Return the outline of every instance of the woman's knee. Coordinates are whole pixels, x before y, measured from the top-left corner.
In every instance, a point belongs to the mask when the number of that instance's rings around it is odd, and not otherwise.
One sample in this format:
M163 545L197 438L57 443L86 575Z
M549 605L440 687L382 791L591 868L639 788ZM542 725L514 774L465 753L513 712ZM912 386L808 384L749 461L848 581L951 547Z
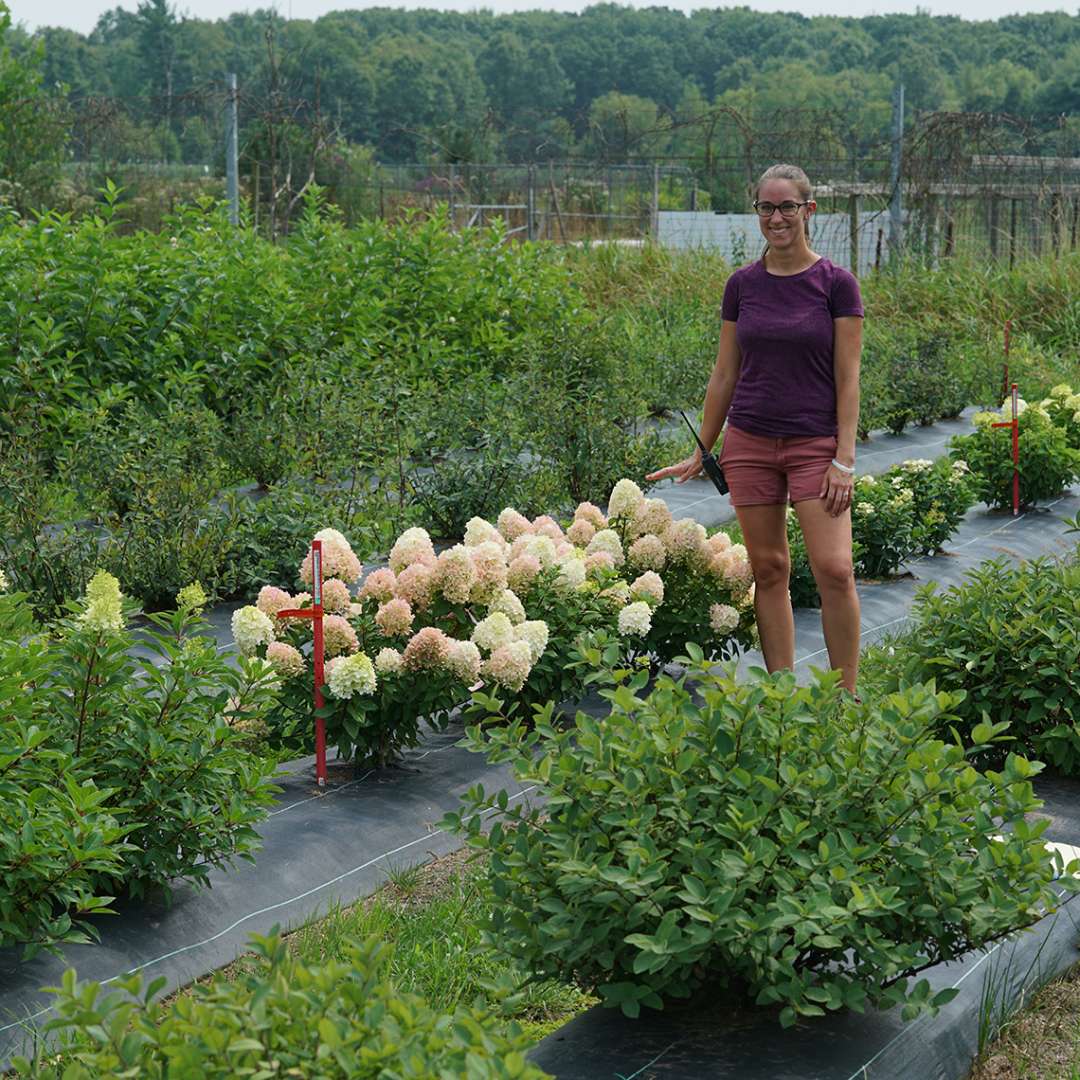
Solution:
M852 562L850 558L842 556L831 556L813 565L813 574L819 590L844 591L854 588L854 575Z
M760 590L780 586L787 587L790 576L790 558L786 551L771 551L751 553L751 560L756 588Z

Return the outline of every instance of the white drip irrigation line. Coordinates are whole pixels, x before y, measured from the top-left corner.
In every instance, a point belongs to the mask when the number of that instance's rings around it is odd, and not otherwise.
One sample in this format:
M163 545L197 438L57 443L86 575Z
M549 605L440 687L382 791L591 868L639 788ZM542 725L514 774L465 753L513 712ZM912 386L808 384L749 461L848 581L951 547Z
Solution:
M1027 517L1030 511L1026 511L1016 517L1010 519L996 529L986 534L979 535L961 544L955 546L950 550L959 550L972 544L989 539L1005 529ZM908 613L902 616L877 625L860 630L861 636L868 636L895 624L907 621L912 616ZM827 648L821 648L795 660L796 666L823 654L827 653ZM925 556L904 565L914 566L935 556ZM1063 496L1042 508L1048 510L1062 501L1067 496Z
M429 832L395 848L384 852L324 882L294 896L248 913L216 933L200 941L167 952L102 981L100 985L105 986L127 975L142 971L164 961L215 942L251 919L285 907L338 883L388 857L430 840L434 834ZM22 1027L55 1010L53 1006L49 1006L17 1021L0 1026L0 1034L18 1027ZM536 790L537 785L531 785L509 797L510 802ZM482 812L482 816L494 812L493 807Z

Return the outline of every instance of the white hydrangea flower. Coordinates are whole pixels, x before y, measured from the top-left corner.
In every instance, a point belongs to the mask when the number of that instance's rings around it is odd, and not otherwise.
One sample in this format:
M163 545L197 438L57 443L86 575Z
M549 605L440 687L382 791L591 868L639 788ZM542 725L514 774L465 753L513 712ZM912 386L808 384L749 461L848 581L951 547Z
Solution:
M412 527L404 531L395 542L390 552L389 561L390 568L396 575L415 562L433 563L435 559L434 549L430 536L424 528Z
M238 649L243 655L252 656L260 645L272 643L275 639L275 635L272 620L255 605L247 605L236 610L232 615L231 628L234 640Z
M489 606L488 611L490 615L496 612L502 612L510 619L511 623L518 624L524 622L526 615L524 607L518 596L511 589L503 589L496 596Z
M403 657L400 651L390 647L383 647L376 656L374 664L376 672L381 675L399 673L402 669Z
M1049 392L1051 398L1069 398L1072 394L1072 387L1067 384L1058 384L1052 388Z
M9 587L9 580L1 568L0 570L0 592L6 591Z
M505 544L505 539L495 526L482 518L474 516L467 522L463 540L466 547L475 547L484 542L496 542L501 546Z
M902 467L913 472L922 472L932 467L932 461L928 459L910 459L902 462Z
M340 699L348 699L357 694L369 695L374 693L377 683L375 669L369 657L364 652L357 652L349 655L335 658L327 664L327 689L331 696Z
M866 516L872 516L875 512L875 507L873 503L863 501L856 504L855 509L856 514Z
M467 686L473 686L479 678L482 664L481 654L475 643L470 641L451 639L446 664L447 669L458 679Z
M964 474L971 472L968 464L965 460L961 459L954 461L952 467L954 472Z
M573 554L557 561L558 575L555 582L557 587L567 591L579 588L585 583L587 575L586 562Z
M98 570L89 581L86 591L86 606L79 618L82 623L93 630L112 632L123 629L122 598L118 579L104 570Z
M739 613L736 608L725 604L713 604L710 608L710 626L716 634L727 634L733 631L738 627L740 619Z
M648 634L651 628L651 609L648 603L640 600L629 604L619 611L618 622L618 629L621 634L628 636L644 636Z
M554 565L557 558L557 552L554 540L546 535L528 535L518 539L520 544L523 539L521 553L531 555L538 559L543 567L548 568Z
M586 547L586 554L592 554L598 551L605 551L611 555L617 567L625 561L622 546L619 535L613 530L605 528L597 531Z
M471 640L484 650L491 652L503 645L507 644L514 640L514 627L509 617L503 611L496 611L477 623L471 635Z
M515 640L528 642L531 655L531 661L534 665L546 649L549 639L549 628L546 622L542 620L528 620L515 627Z
M638 485L631 480L623 478L619 480L615 485L610 496L608 508L608 518L631 518L644 501L644 496Z

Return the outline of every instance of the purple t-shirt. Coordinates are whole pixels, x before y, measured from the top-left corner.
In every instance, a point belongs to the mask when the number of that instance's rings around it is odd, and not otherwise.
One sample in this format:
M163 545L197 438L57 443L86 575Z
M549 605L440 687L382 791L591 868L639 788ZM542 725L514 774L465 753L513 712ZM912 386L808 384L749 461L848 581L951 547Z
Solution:
M864 315L858 282L850 272L822 258L805 270L787 277L769 274L760 260L733 272L726 284L721 309L722 319L737 323L736 335L741 354L741 367L728 414L729 423L748 433L777 438L837 435L837 426L833 347L835 318Z

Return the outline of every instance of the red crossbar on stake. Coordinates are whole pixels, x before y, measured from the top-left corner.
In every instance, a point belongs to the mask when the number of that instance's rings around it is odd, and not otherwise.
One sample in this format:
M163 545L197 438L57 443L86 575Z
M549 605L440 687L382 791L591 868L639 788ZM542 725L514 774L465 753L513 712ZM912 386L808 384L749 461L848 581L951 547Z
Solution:
M312 571L312 608L282 610L277 613L277 618L296 618L311 619L313 623L313 648L314 694L316 750L316 777L318 786L323 787L326 783L326 750L325 721L320 712L324 703L322 690L324 682L324 636L322 598L322 540L313 540L311 547Z
M1012 508L1013 516L1017 516L1019 511L1019 472L1018 465L1019 461L1018 444L1018 384L1014 382L1011 386L1012 418L1010 421L1003 421L992 424L993 428L1008 427L1012 428L1012 451L1014 467L1013 478L1013 489Z

